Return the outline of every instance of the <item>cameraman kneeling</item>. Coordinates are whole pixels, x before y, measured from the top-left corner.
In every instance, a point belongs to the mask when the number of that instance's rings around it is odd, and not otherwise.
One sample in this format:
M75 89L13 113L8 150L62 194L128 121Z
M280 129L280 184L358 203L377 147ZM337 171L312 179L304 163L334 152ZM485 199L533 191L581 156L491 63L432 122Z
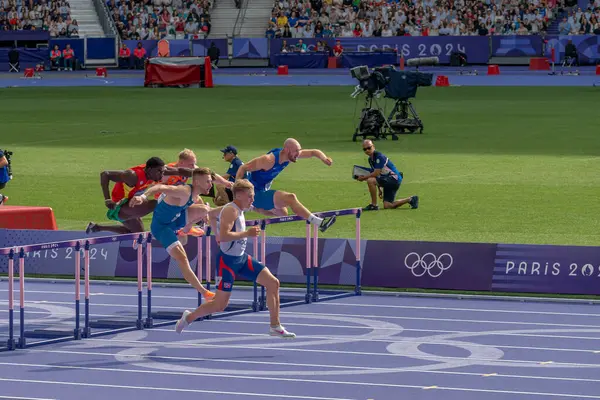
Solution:
M359 181L367 181L371 198L371 204L364 208L365 211L378 210L377 199L377 193L379 190L379 197L383 199L385 209L394 209L408 203L414 209L418 208L418 196L413 196L395 201L396 194L401 184L403 177L392 162L384 155L376 150L371 140L364 140L362 146L364 152L369 156L368 160L372 171L370 175L357 177Z
M0 190L4 189L4 188L10 179L8 170L9 166L9 161L4 151L0 149ZM0 194L0 205L2 205L8 198L1 193Z

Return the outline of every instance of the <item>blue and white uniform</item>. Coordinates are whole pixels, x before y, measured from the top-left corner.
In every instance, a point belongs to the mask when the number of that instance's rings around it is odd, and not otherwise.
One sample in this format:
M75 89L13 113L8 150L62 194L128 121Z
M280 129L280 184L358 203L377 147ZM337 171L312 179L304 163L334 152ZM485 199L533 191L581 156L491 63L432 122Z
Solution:
M179 242L177 237L176 232L187 224L187 209L194 204L192 196L193 188L188 184L190 188L190 196L186 203L182 206L177 206L168 204L164 201L166 194L161 194L154 210L151 226L151 232L154 238L160 242L163 246L168 251Z
M395 199L398 190L402 182L403 176L402 174L388 157L378 151L374 151L372 155L368 160L371 167L371 173L376 169L381 169L381 174L376 178L378 184L383 190L383 198L384 202L394 203Z
M249 179L254 186L255 194L253 205L256 208L266 210L271 210L275 208L274 201L274 197L276 190L271 190L271 185L274 179L289 165L289 161L280 164L280 154L283 148L277 148L269 151L267 154L274 154L275 160L273 167L268 170L260 170L251 172Z
M220 243L216 261L216 274L215 281L218 290L230 292L232 289L236 274L239 274L254 282L260 273L265 267L262 263L250 257L246 252L247 242L246 237L233 241ZM238 212L238 216L233 224L232 232L242 232L246 230L244 211L237 206L233 201L224 206L217 220L217 235L220 235L221 225L221 216L224 210L228 207L234 207Z

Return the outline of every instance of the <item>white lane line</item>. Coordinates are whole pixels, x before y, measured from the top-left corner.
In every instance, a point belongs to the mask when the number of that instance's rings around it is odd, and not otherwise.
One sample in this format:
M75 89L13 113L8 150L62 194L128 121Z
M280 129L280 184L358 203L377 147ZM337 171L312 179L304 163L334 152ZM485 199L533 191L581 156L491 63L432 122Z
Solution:
M69 366L64 366L41 364L0 363L0 365L27 367L97 371L158 375L200 376L222 378L236 379L306 383L318 383L330 385L338 385L392 388L410 388L423 389L423 385L390 384L362 382L338 381L310 379L288 378L256 376L242 376L218 374L206 374L165 371L149 371L112 368ZM224 394L227 392L187 389L150 387L139 387L110 384L98 384L75 382L62 382L20 379L0 378L0 381L36 383L65 385L135 389L141 389L161 391L181 391L197 393L207 393ZM435 389L440 390L486 393L511 394L550 397L563 397L583 399L600 399L600 396L583 395L577 394L515 391L511 390L501 390L447 387L440 386ZM242 396L246 395L255 396L320 400L347 400L317 397L271 394L243 393L230 392L226 394Z
M44 380L16 379L0 378L0 381L19 383L30 383L51 385L79 386L88 387L121 389L172 392L198 393L234 396L266 397L275 398L299 399L310 400L355 400L357 399L320 397L306 396L300 396L277 394L260 393L240 392L230 392L211 390L188 389L178 388L171 388L144 386L131 386L111 384L97 384L78 382L64 382Z

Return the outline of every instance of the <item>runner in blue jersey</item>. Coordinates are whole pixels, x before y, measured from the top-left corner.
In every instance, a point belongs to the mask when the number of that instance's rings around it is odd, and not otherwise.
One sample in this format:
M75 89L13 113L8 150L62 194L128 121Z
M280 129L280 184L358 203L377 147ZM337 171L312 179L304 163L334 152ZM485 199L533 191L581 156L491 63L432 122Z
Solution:
M268 216L288 216L288 206L297 215L307 220L314 225L318 225L322 232L326 231L336 220L335 216L324 219L318 217L313 214L299 201L294 193L271 189L271 185L274 179L288 166L290 162L294 163L300 158L318 158L325 164L329 166L334 162L319 149L303 150L297 140L290 138L284 142L283 148L277 148L270 151L266 154L253 159L239 168L235 179L243 179L246 173L250 173L250 182L254 185L255 195L253 206L253 210Z
M176 232L181 229L186 233L198 222L216 214L219 209L211 210L209 206L204 204L194 204L200 195L207 194L212 187L212 180L211 171L207 168L195 168L192 173L192 184L178 185L156 185L146 190L144 194L133 197L130 201L131 208L140 205L153 198L155 193L162 193L154 210L151 226L151 232L154 238L161 243L170 255L176 260L184 278L207 299L212 299L215 295L203 286L191 268L188 258L182 243L178 239Z

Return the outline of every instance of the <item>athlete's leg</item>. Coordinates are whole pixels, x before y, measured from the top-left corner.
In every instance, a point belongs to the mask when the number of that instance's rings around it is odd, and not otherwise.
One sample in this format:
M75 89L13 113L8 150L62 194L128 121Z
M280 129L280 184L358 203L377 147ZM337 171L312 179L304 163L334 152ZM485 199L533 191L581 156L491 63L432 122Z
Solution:
M214 293L207 290L202 284L192 269L183 245L179 240L175 232L176 230L185 225L186 215L182 214L180 218L168 225L164 225L159 223L154 220L151 225L151 232L154 238L161 243L171 257L175 259L180 270L185 280L208 299L214 298Z
M280 325L279 312L280 314L280 303L279 292L280 282L270 271L266 266L259 274L256 280L257 283L265 287L267 299L267 305L269 310L271 327L276 327Z
M175 328L176 332L181 333L181 331L195 320L204 316L225 310L229 301L235 278L235 273L233 270L237 266L223 259L223 254L217 254L217 264L219 267L216 273L215 280L217 284L217 291L214 299L210 302L205 303L201 305L192 312L185 310L181 318L177 323Z
M169 255L175 259L182 274L185 280L191 285L207 299L213 299L214 294L206 289L199 280L197 276L192 269L188 259L187 255L183 246L181 242L177 241L171 245L171 247L167 249Z
M182 228L182 232L186 233L190 231L194 225L203 220L207 219L210 209L209 205L199 204L194 204L187 209L187 216L185 224Z
M114 212L108 211L106 216L110 219L121 222L122 225L103 225L90 222L86 229L86 233L105 231L112 232L118 234L122 234L142 232L144 231L144 226L141 218L153 212L156 206L157 202L156 200L151 200L135 207L130 207L128 202L118 205L118 210L114 210Z
M203 303L192 312L187 311L183 313L182 318L176 325L176 330L179 332L193 322L198 319L208 315L224 311L228 304L232 292L217 290L217 291L212 301Z
M334 216L327 219L320 218L311 213L302 203L300 203L295 194L282 191L275 191L273 201L276 209L281 209L289 206L295 214L309 221L311 224L320 226L320 230L323 232L329 228L336 221L336 217Z
M292 339L297 336L293 333L288 331L281 325L279 315L280 317L280 296L279 292L280 282L270 271L267 267L263 267L256 279L257 283L265 287L267 299L267 304L270 316L270 336L276 336L287 339Z

